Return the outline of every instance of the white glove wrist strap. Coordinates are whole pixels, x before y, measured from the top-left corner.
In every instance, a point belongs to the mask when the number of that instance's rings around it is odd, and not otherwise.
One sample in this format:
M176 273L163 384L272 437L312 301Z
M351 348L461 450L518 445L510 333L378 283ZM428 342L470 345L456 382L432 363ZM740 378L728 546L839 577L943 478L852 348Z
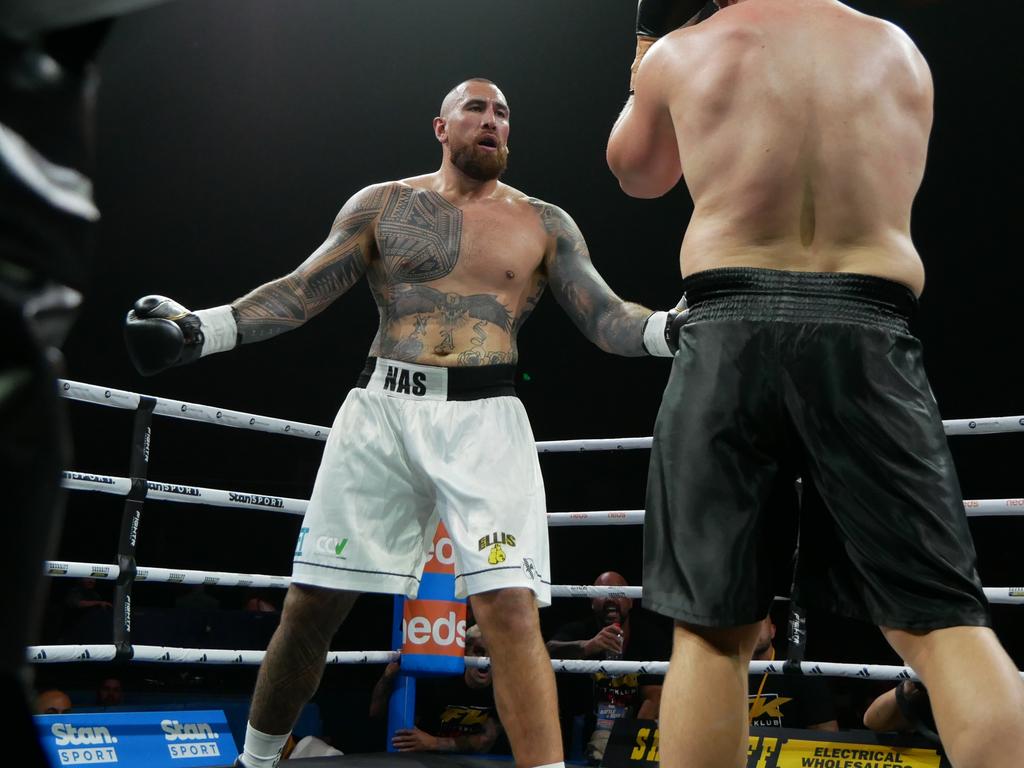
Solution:
M649 355L672 358L673 354L666 339L665 331L669 316L668 311L656 311L646 321L643 332L643 345Z
M216 307L200 310L193 313L199 318L205 340L201 352L200 357L234 348L237 342L237 327L231 305L223 305Z

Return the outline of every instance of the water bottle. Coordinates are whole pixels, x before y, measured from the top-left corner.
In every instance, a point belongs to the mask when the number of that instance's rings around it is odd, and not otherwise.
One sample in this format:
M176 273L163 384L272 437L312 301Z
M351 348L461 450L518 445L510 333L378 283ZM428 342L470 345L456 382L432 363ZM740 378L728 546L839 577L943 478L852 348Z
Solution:
M623 657L622 650L616 651L609 650L604 653L604 660L621 660ZM620 649L621 647L621 642L623 637L620 623L616 622L611 625L618 630L618 635L620 642Z

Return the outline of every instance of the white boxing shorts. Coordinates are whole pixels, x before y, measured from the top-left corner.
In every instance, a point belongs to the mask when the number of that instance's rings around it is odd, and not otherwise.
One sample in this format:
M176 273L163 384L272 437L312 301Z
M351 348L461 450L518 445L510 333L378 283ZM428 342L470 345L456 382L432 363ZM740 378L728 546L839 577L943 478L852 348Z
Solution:
M400 594L415 598L439 519L445 523L454 547L455 585L457 598L510 586L532 589L540 605L550 605L549 551L545 496L534 437L524 407L514 392L514 365L450 368L419 365L371 357L357 387L349 392L333 423L298 539L293 565L293 582L348 591Z

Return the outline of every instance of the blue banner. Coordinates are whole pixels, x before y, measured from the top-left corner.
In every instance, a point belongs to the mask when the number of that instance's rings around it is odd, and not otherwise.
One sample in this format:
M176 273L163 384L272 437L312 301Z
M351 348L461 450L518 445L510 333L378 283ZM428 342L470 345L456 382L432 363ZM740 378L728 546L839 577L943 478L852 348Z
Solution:
M53 766L114 765L129 768L184 768L231 765L238 753L224 714L220 709L188 711L105 712L35 716L41 743Z

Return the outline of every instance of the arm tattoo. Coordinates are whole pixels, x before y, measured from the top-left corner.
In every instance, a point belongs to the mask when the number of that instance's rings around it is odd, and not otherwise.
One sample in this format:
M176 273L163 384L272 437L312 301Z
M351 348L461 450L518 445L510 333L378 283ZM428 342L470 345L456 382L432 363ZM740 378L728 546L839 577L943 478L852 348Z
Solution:
M366 271L368 260L361 243L369 232L384 200L384 189L376 188L358 195L348 202L336 219L330 235L323 245L291 274L266 284L233 303L242 343L262 340L296 328L320 312L354 285Z
M642 331L644 323L651 313L649 308L624 301L613 292L592 264L586 243L574 221L562 209L532 198L531 203L537 211L548 235L555 240L554 251L547 259L547 277L556 299L584 335L603 350L626 356L639 356L645 354L642 345Z

